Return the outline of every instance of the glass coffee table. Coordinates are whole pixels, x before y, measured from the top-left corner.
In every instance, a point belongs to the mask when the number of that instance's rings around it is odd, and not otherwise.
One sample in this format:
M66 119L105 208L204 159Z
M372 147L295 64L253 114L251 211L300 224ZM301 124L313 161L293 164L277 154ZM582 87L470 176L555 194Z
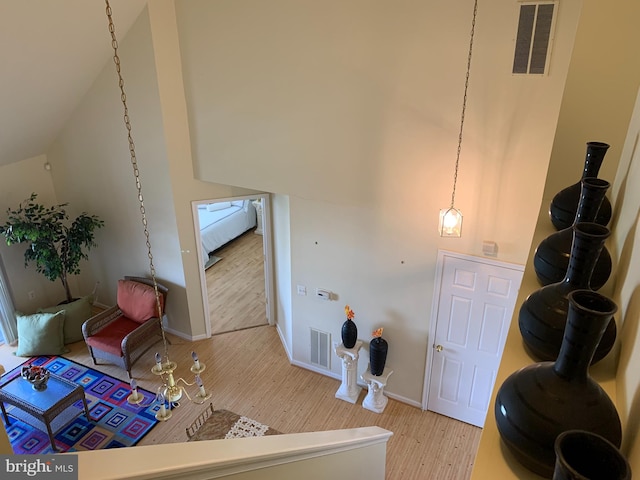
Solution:
M52 449L57 452L53 434L66 425L81 413L81 409L75 406L78 401L82 402L84 413L87 419L91 421L83 387L71 381L51 373L45 390L37 390L26 380L19 375L5 383L0 385L0 406L6 425L10 426L10 421L4 404L9 404L15 407L10 411L11 415L28 424L48 434Z

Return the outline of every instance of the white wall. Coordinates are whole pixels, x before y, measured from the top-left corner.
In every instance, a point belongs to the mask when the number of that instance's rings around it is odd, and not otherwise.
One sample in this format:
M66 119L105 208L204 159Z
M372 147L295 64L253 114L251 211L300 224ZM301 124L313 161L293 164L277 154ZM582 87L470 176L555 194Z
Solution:
M293 279L291 273L291 235L289 209L290 211L289 197L282 195L272 195L272 203L274 262L274 281L276 297L276 322L283 343L290 359L292 357L293 342L292 337L292 285Z
M163 130L163 142L166 147L170 188L173 195L173 204L177 229L174 233L180 249L184 279L183 287L187 302L181 312L183 320L190 329L192 338L205 338L206 331L201 281L205 275L200 275L201 259L197 254L192 207L191 201L249 195L260 192L244 188L201 181L195 178L195 168L192 162L190 131L184 94L180 55L174 5L172 0L158 0L149 4L149 12L154 55L157 73ZM179 330L186 331L184 327Z
M628 125L633 109L633 100L638 84L640 65L636 58L636 46L640 40L640 31L637 27L639 3L620 0L612 2L601 2L597 0L584 0L579 29L576 34L575 47L572 57L558 122L558 133L553 147L550 165L545 185L545 200L550 201L554 194L571 183L578 181L582 174L586 150L586 141L603 141L611 145L605 157L599 176L612 183L615 179Z
M101 281L99 302L108 305L114 304L117 280L125 275L149 276L149 263L144 232L130 157L114 62L108 62L50 149L48 155L51 164L55 189L61 199L75 206L82 202L82 207L102 218L106 223L96 236L99 247L91 254L91 261L79 278L85 289L91 289L95 281ZM167 312L171 328L190 333L189 320L184 315L186 304L180 248L176 236L176 218L165 146L162 140L162 121L148 16L145 9L121 43L119 49L138 166L140 173L153 257L158 280L170 288Z
M446 1L351 2L212 2L191 0L176 2L194 157L201 178L331 202L340 205L375 206L416 201L435 210L449 203L459 123L472 5L466 11ZM481 4L477 26L464 145L458 188L458 204L466 214L465 237L455 247L479 254L482 241L488 237L500 243L503 259L521 263L527 255L517 241L532 230L533 206L527 201L514 207L513 196L537 199L544 178L560 100L578 14L578 1L565 2L559 19L549 75L529 77L510 74L518 4L494 1ZM497 224L493 216L511 220Z
M65 299L65 291L60 281L52 282L48 280L41 274L37 273L33 262L28 268L24 267L24 252L28 246L23 244L19 245L7 246L3 236L0 240L0 252L6 271L16 309L26 313L33 313L38 307L54 305ZM14 210L34 192L38 195L36 201L48 206L63 202L56 197L53 186L51 172L44 169L47 158L44 154L0 167L0 222L4 223L7 219L7 209ZM29 299L28 295L31 291L35 293L35 299ZM76 289L72 283L72 293L79 294Z
M640 158L637 151L638 139L640 135L640 100L629 98L630 103L635 105L635 111L628 132L615 182L614 195L614 219L611 225L612 233L609 243L614 261L611 286L602 288L600 292L612 298L618 305L619 309L615 316L618 326L616 345L609 355L590 370L590 374L614 401L621 420L623 435L621 451L629 460L633 471L640 471L640 439L638 435L640 423L640 373L637 367L640 356L640 255L640 238L638 234L638 219L640 208L640 197L635 189L629 187L640 182ZM537 479L541 477L530 472L513 459L502 446L494 418L485 423L472 474L472 479ZM516 313L512 323L493 394L493 398L504 380L515 371L535 361L523 348ZM548 210L543 203L540 210L540 216L530 254L532 260L538 242L550 235L554 230L548 217ZM536 279L534 270L531 265L526 271L516 306L517 310L527 296L540 287ZM640 87L640 76L637 81Z
M510 72L517 19L517 2L488 1L480 4L456 204L466 213L462 239L442 239L436 235L437 213L450 199L472 8L463 9L446 1L327 2L156 0L120 44L139 162L150 167L142 172L158 276L173 288L169 310L172 327L194 337L205 331L193 232L189 231L190 200L231 196L230 192L271 191L287 198L290 216L275 222L291 233L278 238L279 288L279 324L295 361L307 365L309 358L308 328L328 330L337 341L345 303L352 305L363 340L376 326L383 326L390 343L389 363L395 371L386 390L410 402L420 404L437 248L480 254L483 240L495 240L500 246L499 260L524 263L535 223L581 2L574 0L563 1L556 28L549 75L532 77L513 76ZM83 275L82 288L90 288L98 278L106 291L121 274L146 272L146 259L137 215L123 127L113 66L109 63L51 151L56 193L74 202L87 195L86 205L107 221L90 267ZM336 301L318 305L314 298L292 295L298 282L335 291ZM282 256L288 241L291 248L290 261ZM340 372L335 361L331 374Z
M637 186L640 182L640 156L638 149L640 134L640 66L636 47L640 39L637 21L640 16L640 4L623 0L603 3L597 0L584 0L556 134L541 210L540 222L535 234L539 241L546 237L550 227L546 206L556 192L581 178L585 154L585 142L592 140L603 141L611 144L599 176L613 183L610 191L614 212L609 228L613 231L607 245L612 255L614 266L610 280L600 292L614 299L620 308L615 316L618 325L616 349L590 373L613 398L622 422L623 436L622 451L628 458L633 471L640 471L640 371L637 367L640 355L640 238L638 229L640 198ZM494 422L486 422L472 474L472 479L506 478L523 479L540 477L525 470L509 456L504 454ZM507 375L533 361L523 350L519 333L516 328L506 346L494 393ZM534 290L537 286L530 289L522 288L517 306ZM536 278L530 262L525 272L525 280ZM531 245L531 259L537 245Z
M174 66L180 60L173 57L171 29L166 26L162 8L167 2L156 2L153 7L156 16L151 18L146 8L124 39L120 39L119 52L143 192L154 263L158 280L171 288L167 309L170 330L189 338L201 338L205 335L204 309L198 272L199 262L196 252L191 201L245 194L254 191L210 184L194 180L189 152L180 149L180 133L189 125L179 117L182 93L173 78L180 73ZM50 149L49 154L56 191L66 200L73 202L85 198L85 206L105 220L106 225L98 237L100 247L92 254L90 267L84 270L80 280L87 289L100 280L100 302L106 304L114 303L116 281L124 275L149 275L148 257L124 123L115 68L110 60L67 124L65 129Z
M346 302L354 309L361 338L368 341L373 328L383 325L390 344L388 363L395 370L386 391L419 405L421 398L437 249L442 248L480 255L483 239L499 243L499 260L524 264L538 211L581 3L577 0L562 2L555 34L549 75L527 77L510 74L519 2L481 1L478 15L456 204L466 214L462 239L442 239L436 235L438 210L450 202L473 2L464 7L442 0L289 2L177 0L176 9L193 158L198 178L289 195L291 243L291 331L294 362L309 364L309 327L327 331L338 341ZM317 286L335 291L337 301L321 303L314 298L295 295L296 284L305 284L311 293ZM341 367L334 357L331 374L338 375Z
M640 136L640 94L636 100L634 113L622 151L621 163L615 179L613 195L617 202L615 211L612 240L616 247L614 251L618 252L618 262L615 273L615 284L614 297L620 308L619 316L622 326L618 335L621 346L617 377L617 406L624 425L623 452L629 456L633 471L640 471L640 438L638 434L640 423L640 373L637 367L640 357L640 212L640 194L636 186L640 184L640 154L638 147Z
M596 0L585 0L576 39L564 96L544 194L545 202L550 200L557 191L580 178L584 164L585 142L594 140L611 143L599 175L612 183L609 193L614 209L613 219L609 225L612 234L607 244L614 261L612 276L601 292L616 300L620 308L616 316L618 327L619 357L616 378L616 404L622 420L624 433L623 452L631 457L632 470L640 470L640 439L637 434L640 423L640 373L637 368L640 351L640 263L638 225L640 206L640 194L637 187L640 182L640 159L638 150L640 135L640 103L638 96L640 85L640 65L636 47L640 41L640 33L637 20L640 16L640 4L623 0L603 3Z
M195 242L191 201L252 194L254 190L194 180L190 150L183 148L182 128L187 128L186 144L189 144L187 119L180 115L180 107L184 105L184 95L176 79L180 77L180 58L175 56L177 45L171 26L173 2L169 0L153 2L155 27L151 25L146 8L126 36L119 38L119 49L145 203L157 279L171 287L171 298L167 305L170 329L189 338L203 337L205 332L204 312ZM45 155L2 167L0 201L2 211L15 206L34 191L39 193L39 200L51 203L68 202L70 214L86 211L105 220L105 227L96 232L98 247L92 250L80 276L71 280L76 295L89 293L99 280L99 303L110 304L115 301L116 280L127 274L149 275L148 259L123 119L114 63L109 60L94 83L68 120L63 131ZM22 249L0 245L0 252L8 268L17 308L27 311L62 301L64 292L32 269L23 269ZM37 298L28 302L27 293L33 289ZM47 160L52 164L51 172L44 171L43 165ZM105 41L109 42L105 25Z

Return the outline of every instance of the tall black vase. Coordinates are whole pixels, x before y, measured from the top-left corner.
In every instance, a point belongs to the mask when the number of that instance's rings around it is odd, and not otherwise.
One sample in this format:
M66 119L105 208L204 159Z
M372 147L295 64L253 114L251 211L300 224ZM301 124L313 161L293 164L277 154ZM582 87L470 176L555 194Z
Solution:
M379 376L383 373L386 362L388 347L388 342L380 336L375 338L370 341L370 370L372 375Z
M573 230L571 226L550 235L539 244L535 252L533 263L538 280L542 286L562 281L566 275L570 257L573 238ZM596 216L606 192L610 185L606 180L589 177L582 180L582 186L579 204L574 223L583 222L594 222ZM611 274L612 264L611 257L607 248L603 247L594 268L590 282L590 288L597 290L605 284Z
M605 391L589 375L588 369L597 345L608 323L617 309L616 303L604 296L591 290L576 290L569 294L569 313L560 354L555 362L539 362L525 367L510 375L499 388L494 407L494 412L499 433L506 447L524 467L547 478L551 478L554 470L555 460L554 443L557 436L566 430L581 429L603 436L617 447L621 444L621 424L615 406Z
M348 319L342 324L341 334L342 342L345 348L349 349L354 347L357 340L358 333L356 324L352 320Z
M581 191L581 186L580 181L565 188L556 194L552 200L549 212L551 221L557 230L559 230L570 227L574 220L579 202ZM592 177L597 177L609 145L601 142L588 142L587 147L583 173L581 179ZM605 198L598 214L594 221L605 226L609 223L612 212L610 201Z
M519 328L525 345L530 353L538 360L556 361L562 343L569 307L568 295L572 291L580 289L589 289L590 280L598 258L610 231L607 227L594 223L580 223L573 225L573 240L567 273L562 281L542 287L529 295L519 310ZM616 322L612 317L595 352L592 362L594 364L606 356L613 347L616 336Z

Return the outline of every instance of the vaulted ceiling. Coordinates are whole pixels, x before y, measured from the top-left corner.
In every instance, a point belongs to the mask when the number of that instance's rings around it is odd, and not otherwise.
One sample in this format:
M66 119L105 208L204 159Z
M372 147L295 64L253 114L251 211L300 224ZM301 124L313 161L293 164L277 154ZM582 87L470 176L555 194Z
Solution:
M0 106L0 166L45 153L79 102L112 54L105 0L0 0ZM147 0L110 0L117 37L122 39L146 4Z

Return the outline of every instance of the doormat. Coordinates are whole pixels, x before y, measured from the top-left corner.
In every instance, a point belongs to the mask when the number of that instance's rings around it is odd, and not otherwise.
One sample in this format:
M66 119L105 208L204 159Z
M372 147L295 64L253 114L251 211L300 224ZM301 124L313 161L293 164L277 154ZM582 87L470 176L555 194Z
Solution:
M205 413L201 415L191 427L187 428L188 441L209 440L237 438L251 437L282 434L282 433L268 426L244 416L239 415L233 412L226 410L217 410L211 411L208 409Z
M205 269L206 270L221 260L222 260L222 258L214 255L209 255L209 259L206 263L204 267Z
M78 415L57 431L54 438L57 448L62 452L68 452L126 447L135 446L158 422L155 418L155 413L160 407L156 404L146 408L128 404L127 397L131 391L129 384L63 357L54 356L33 357L0 378L0 386L19 375L23 365L36 365L46 367L51 373L72 381L84 387L87 402L92 422L88 421L84 414L82 402L78 401L74 406L78 408ZM53 451L47 433L25 423L10 415L15 406L4 404L11 423L5 427L15 454L41 454L60 453ZM139 387L137 391L145 396L143 404L150 404L155 398L155 394Z

